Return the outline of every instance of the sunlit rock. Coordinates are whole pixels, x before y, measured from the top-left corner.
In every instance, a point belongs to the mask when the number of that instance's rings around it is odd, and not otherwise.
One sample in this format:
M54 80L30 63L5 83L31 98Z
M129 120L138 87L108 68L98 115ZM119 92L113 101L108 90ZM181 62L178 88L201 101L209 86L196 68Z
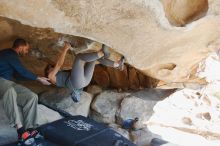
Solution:
M112 129L116 131L125 137L125 138L130 139L130 135L128 131L124 129L122 129L120 125L114 124L109 124L108 126L112 128Z
M204 16L208 10L208 0L170 0L161 0L163 4L165 10L166 16L167 16L170 23L176 26L184 26L184 25L200 18Z
M140 130L134 131L131 132L131 138L133 142L139 146L145 146L150 145L151 140L156 137L160 137L156 135L149 131L147 127Z
M127 94L125 93L119 93L112 91L107 91L103 92L95 98L91 106L92 110L92 112L91 117L97 121L107 123L115 123L116 118L115 120L116 111L119 109L120 105L122 99L126 97Z
M185 146L186 145L209 145L216 146L220 141L220 126L219 128L220 116L219 112L220 110L220 100L218 99L218 95L220 88L220 83L213 83L206 86L202 90L183 89L178 91L174 93L163 101L157 103L154 108L154 113L150 120L145 122L149 127L150 131L159 135L164 139L176 144Z
M192 76L199 62L211 51L219 46L215 43L220 36L220 29L219 4L218 0L208 0L209 4L204 0L190 1L184 0L174 2L184 3L183 7L190 10L183 16L193 15L197 19L190 19L186 21L188 25L180 28L170 25L163 7L162 1L156 0L127 1L123 0L102 1L98 0L92 1L79 1L41 0L37 1L31 0L27 2L23 0L17 0L11 1L5 0L1 0L0 15L15 20L17 20L23 24L38 28L47 28L49 33L53 30L59 33L83 37L91 39L107 45L126 57L127 63L135 67L145 74L160 80L167 82L184 82L195 79ZM5 37L12 32L21 30L15 27L10 28L4 21L1 26L6 28L8 33ZM40 35L42 39L37 39L39 44L50 36L45 35ZM26 36L33 36L31 40L35 41L35 35L29 32ZM59 34L51 37L58 39ZM178 5L173 8L180 10ZM203 13L207 11L207 15L202 15ZM47 55L52 54L51 52L46 52ZM191 4L193 7L186 7ZM207 5L211 8L207 10ZM198 5L198 10L194 11ZM51 55L52 60L56 60ZM179 14L172 11L171 13ZM1 41L5 42L6 38ZM47 46L42 48L43 51ZM35 30L31 32L34 34Z
M47 105L53 108L57 108L69 113L72 115L82 115L86 117L88 116L90 108L91 100L92 102L92 97L90 94L83 91L82 92L79 102L75 103L70 96L70 92L71 93L68 89L62 88L50 88L50 90L45 91L39 95L39 101L43 102L42 103Z

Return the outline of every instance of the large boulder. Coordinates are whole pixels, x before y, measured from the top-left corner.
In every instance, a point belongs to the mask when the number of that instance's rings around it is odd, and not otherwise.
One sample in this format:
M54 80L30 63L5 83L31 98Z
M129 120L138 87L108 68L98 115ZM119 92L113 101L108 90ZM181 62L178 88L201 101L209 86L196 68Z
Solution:
M141 146L146 146L150 145L152 139L154 138L158 138L159 136L156 135L149 131L147 127L145 128L144 128L140 130L135 131L131 131L131 139L136 145Z
M123 136L128 139L130 139L130 135L129 131L126 130L121 128L121 126L113 123L114 124L109 124L108 126L119 133Z
M87 87L86 92L87 92L93 95L94 96L98 95L99 94L103 91L102 87L95 85L91 85Z
M43 54L33 53L38 57L46 54L52 61L56 60L56 53L60 51L53 49L52 44L61 36L65 34L78 36L88 38L103 43L112 48L126 57L127 63L133 66L145 74L160 80L168 82L184 82L188 80L192 80L191 76L198 63L206 56L208 52L218 48L218 40L220 37L219 29L220 21L219 0L209 0L209 9L206 15L202 15L207 11L207 0L196 0L192 1L188 0L163 0L165 1L155 0L151 1L143 0L138 1L130 0L120 0L102 1L98 0L90 1L78 1L42 0L34 1L17 0L11 1L5 0L1 0L0 3L1 26L2 30L0 32L2 37L0 41L5 43L0 46L7 47L16 36L27 38L34 44L35 51ZM165 14L178 17L181 22L188 23L194 20L193 22L184 27L178 28L169 24L168 20ZM35 71L42 71L46 64L41 60L32 59ZM162 2L166 3L165 9L174 3L169 11L164 10ZM73 61L66 61L65 64L71 65ZM71 59L70 53L67 58ZM38 65L42 67L35 67Z
M71 114L72 115L82 115L87 117L89 113L91 101L92 101L92 95L83 91L82 92L80 99L81 100L77 103L74 102L70 96L71 91L66 88L52 87L51 86L50 90L45 91L39 95L39 101L46 105L63 110Z
M219 123L220 119L219 116L220 102L219 98L220 82L215 82L208 85L201 89L194 90L185 88L176 92L172 94L167 98L162 101L158 102L154 107L154 113L148 122L148 127L150 131L159 135L166 140L178 145L210 145L217 146L220 141L220 128ZM194 140L187 140L192 139Z
M39 104L38 107L38 124L41 125L49 123L63 118L59 113L43 105Z
M127 94L125 93L118 93L114 91L105 91L103 92L95 98L91 106L92 110L91 117L95 120L100 122L109 123L115 123L115 118L116 112L120 106L120 104L123 98L125 98Z
M138 90L142 88L151 88L156 87L159 81L144 74L139 71L133 67L129 66L125 64L124 70L121 70L123 71L114 68L106 67L102 65L97 65L95 69L94 74L92 81L100 86L107 88L114 88L126 90L130 89L134 90Z
M167 16L170 23L176 26L183 26L191 22L204 16L208 10L208 0L192 0L194 1L188 0L162 0L163 6L164 7L166 16Z
M140 128L144 127L143 123L148 120L151 116L153 112L153 110L152 110L157 101L146 101L142 99L135 97L129 97L131 98L126 98L122 101L120 111L119 109L119 114L117 116L119 120L119 123L123 123L121 122L124 121L128 119L135 119L137 116L139 119L138 124L140 124L140 123L142 124L136 127Z
M153 108L157 102L170 95L174 90L170 90L154 89L144 89L146 90L139 91L131 94L122 100L120 107L117 112L116 116L118 120L117 122L120 124L124 121L128 119L135 119L136 117L140 120L136 123L135 128L138 129L145 127L148 120L149 120L153 113Z

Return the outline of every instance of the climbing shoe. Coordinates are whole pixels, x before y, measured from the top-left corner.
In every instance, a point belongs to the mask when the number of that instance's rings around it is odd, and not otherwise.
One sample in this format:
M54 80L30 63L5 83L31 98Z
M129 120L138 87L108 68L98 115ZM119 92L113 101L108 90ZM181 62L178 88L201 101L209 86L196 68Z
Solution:
M82 89L74 89L71 94L71 97L74 102L79 102L80 100Z
M35 140L31 135L29 131L26 131L20 135L18 135L18 144L16 145L21 146L36 146L36 144Z

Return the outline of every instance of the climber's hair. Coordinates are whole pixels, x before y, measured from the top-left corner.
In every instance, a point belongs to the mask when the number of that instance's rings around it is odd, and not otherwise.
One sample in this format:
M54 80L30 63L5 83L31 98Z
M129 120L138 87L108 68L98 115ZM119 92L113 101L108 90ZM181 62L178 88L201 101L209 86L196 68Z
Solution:
M55 65L51 64L49 64L45 67L44 72L45 77L48 77L49 73L49 71L50 69L55 67Z
M28 42L22 38L17 38L14 42L12 47L13 49L17 48L21 46L27 46L28 44Z

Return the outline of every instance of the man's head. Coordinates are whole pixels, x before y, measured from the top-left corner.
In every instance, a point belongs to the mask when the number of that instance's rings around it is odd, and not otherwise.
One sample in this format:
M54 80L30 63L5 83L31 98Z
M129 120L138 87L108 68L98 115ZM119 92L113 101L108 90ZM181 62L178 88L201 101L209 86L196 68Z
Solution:
M21 38L19 38L15 40L12 47L19 55L26 55L28 53L29 49L30 46L29 46L28 42Z

